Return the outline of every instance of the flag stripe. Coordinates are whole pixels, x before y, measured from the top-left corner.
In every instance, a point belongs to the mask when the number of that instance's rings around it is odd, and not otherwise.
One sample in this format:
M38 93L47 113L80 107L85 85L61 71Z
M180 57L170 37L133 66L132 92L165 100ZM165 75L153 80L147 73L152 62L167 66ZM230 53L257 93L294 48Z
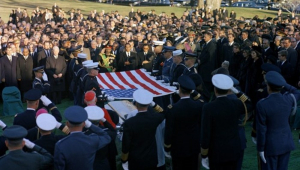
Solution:
M154 91L155 91L160 94L164 94L165 92L161 90L158 88L157 88L150 83L142 79L142 77L136 72L131 72L137 80L142 80L142 81L146 86L147 87L143 87L148 90L150 89Z
M132 81L140 85L145 89L146 89L150 92L157 95L161 94L157 92L148 87L143 83L138 81L133 75L131 72L127 72L128 76L132 79Z
M102 75L103 78L107 83L108 84L114 88L112 89L121 89L107 77L105 73L103 74Z
M135 86L130 84L127 80L128 79L125 79L123 75L119 72L116 72L116 74L121 81L125 84L127 85L132 89L137 88Z
M116 81L111 75L111 73L105 73L105 74L110 81L117 86L118 86L119 89L126 89Z
M125 88L121 88L124 89L132 89L130 87L120 80L120 78L115 74L117 73L111 73L112 78L119 84Z
M107 83L103 77L103 74L100 75L99 73L98 76L101 82L110 89L116 89L114 87Z
M140 70L136 70L136 74L137 73L147 82L148 82L157 88L167 93L168 93L172 92L168 89L164 88L164 87L159 85L159 84L148 77Z
M95 78L97 78L97 82L98 82L100 88L103 89L108 89L108 87L104 86L103 87L103 82L102 84L99 78L100 74L97 74L99 75Z

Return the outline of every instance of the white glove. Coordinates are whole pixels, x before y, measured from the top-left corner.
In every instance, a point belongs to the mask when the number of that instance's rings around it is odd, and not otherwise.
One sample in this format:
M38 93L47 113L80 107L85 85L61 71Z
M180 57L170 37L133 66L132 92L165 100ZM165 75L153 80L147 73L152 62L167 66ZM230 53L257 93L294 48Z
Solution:
M114 97L110 96L108 96L107 99L109 101L114 101L116 99Z
M34 143L29 140L24 138L23 140L25 141L25 146L30 149L34 149L32 148L36 145Z
M60 129L59 128L62 124L63 123L57 122L56 127L56 129Z
M40 98L43 103L44 106L47 106L52 103L51 100L50 100L44 95L42 95L41 98Z
M240 92L234 87L233 88L232 86L231 91L236 94Z
M48 78L46 73L44 72L42 76L42 78L44 81L48 81Z
M176 90L175 93L179 95L179 90Z
M106 123L106 119L104 117L99 120L104 123L105 121Z
M88 119L85 121L85 126L86 128L90 128L92 124Z
M261 158L264 163L267 163L264 155L264 152L259 152L259 154Z
M252 137L252 141L256 146L257 142L257 141L255 137Z
M128 160L126 163L122 163L122 166L124 170L129 170L128 165Z
M170 152L164 152L165 156L166 157L170 159L171 159L171 157Z
M3 130L6 126L6 124L2 121L0 119L0 126Z
M209 161L208 157L206 158L202 158L202 166L207 169L209 169Z
M178 82L173 82L173 86L175 86L179 84Z
M155 106L155 102L153 100L150 104L151 107L154 107Z

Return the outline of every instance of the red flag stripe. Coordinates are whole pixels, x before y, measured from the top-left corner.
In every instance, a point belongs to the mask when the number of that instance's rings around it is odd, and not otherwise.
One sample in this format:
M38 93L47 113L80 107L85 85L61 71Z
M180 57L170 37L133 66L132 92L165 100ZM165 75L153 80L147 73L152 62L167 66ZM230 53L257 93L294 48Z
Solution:
M99 74L98 73L98 77L102 83L106 85L109 89L114 89L114 87L110 85L110 84L106 82L104 78Z
M116 81L115 80L111 75L111 73L105 73L105 74L109 80L113 83L115 83L113 84L117 86L121 89L125 89L125 87L121 85Z
M148 77L140 70L136 70L136 73L140 75L144 80L150 83L157 88L167 93L173 92L171 91L170 90L163 87L158 84L156 84L158 83L154 81Z
M157 95L161 94L153 90L143 83L139 81L134 77L130 71L129 71L125 73L130 77L132 81L138 84L149 91L150 92L156 95Z
M115 72L117 76L121 81L132 89L136 89L136 87L128 82L123 76L120 72Z

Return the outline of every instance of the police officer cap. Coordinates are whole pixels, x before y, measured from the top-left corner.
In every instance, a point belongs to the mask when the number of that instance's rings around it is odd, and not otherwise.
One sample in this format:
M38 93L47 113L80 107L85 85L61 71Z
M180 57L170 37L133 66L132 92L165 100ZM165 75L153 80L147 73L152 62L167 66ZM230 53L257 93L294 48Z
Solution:
M88 119L92 121L96 121L102 119L104 117L104 113L102 109L100 107L96 106L88 106L86 107L85 108L85 109L88 115Z
M98 62L95 62L87 64L86 63L85 67L91 69L98 69Z
M67 108L64 113L65 118L72 124L79 124L87 120L88 116L87 117L87 113L85 109L79 106L71 106Z
M168 52L169 51L174 52L172 51L176 50L176 48L172 46L164 46L163 48L163 52Z
M135 101L140 104L145 105L146 105L150 104L153 100L153 94L148 91L144 89L140 89L136 90L133 94L133 97L134 101Z
M32 70L35 72L39 72L43 73L44 71L44 66L38 66L40 67L36 67Z
M164 45L165 42L163 41L153 41L154 45L157 46Z
M79 58L83 59L87 58L87 55L84 53L80 53L76 56Z
M193 53L189 53L187 52L185 53L186 57L197 57L197 55Z
M89 64L93 63L93 60L87 60L83 62L82 61L83 66L87 66L85 65Z
M265 78L267 82L267 84L279 87L281 87L286 85L286 81L285 80L281 74L275 71L269 71L265 76Z
M178 82L181 88L188 90L194 90L196 88L195 84L192 79L188 76L187 75L183 75L178 78Z
M213 84L216 88L224 90L228 90L232 88L233 86L233 82L231 78L227 75L221 74L217 74L212 77L212 82Z
M42 91L39 89L32 89L28 91L24 94L24 99L30 101L36 101L40 99L42 95Z
M75 47L70 49L69 51L72 52L76 52L74 51L79 52L81 51L81 49L82 45L79 45Z
M23 138L27 136L27 130L23 127L19 125L14 125L9 127L4 130L3 135L5 137L10 141L14 141L23 140Z
M181 56L182 52L182 50L177 50L173 51L173 56Z
M50 131L54 129L55 129L57 122L53 115L47 113L43 113L39 115L36 119L36 123L39 128L45 131Z
M281 69L277 66L273 64L267 63L265 63L261 65L261 69L265 72L267 73L267 72L271 71L275 71L279 73L281 73Z
M199 74L195 73L191 74L189 76L193 81L194 82L196 87L202 84L203 83L202 78Z

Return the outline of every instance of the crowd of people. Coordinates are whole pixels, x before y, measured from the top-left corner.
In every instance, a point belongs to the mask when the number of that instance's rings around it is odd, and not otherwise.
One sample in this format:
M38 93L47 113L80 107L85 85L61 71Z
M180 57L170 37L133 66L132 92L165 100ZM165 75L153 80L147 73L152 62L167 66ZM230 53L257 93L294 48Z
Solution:
M288 119L300 97L300 94L295 87L300 87L300 22L294 12L285 17L279 9L277 16L264 18L256 16L252 18L237 17L235 12L226 9L194 8L184 11L181 16L164 13L156 14L155 10L148 12L131 9L127 16L122 16L116 11L109 12L93 10L86 18L78 8L66 12L55 3L51 8L41 9L37 7L31 14L25 9L13 9L7 22L0 20L0 69L1 89L12 86L18 87L22 95L22 99L27 105L27 110L15 116L13 126L7 127L5 122L0 121L0 125L4 131L0 141L0 166L9 169L38 169L43 168L54 169L116 169L116 125L120 122L116 112L104 109L104 104L114 98L105 94L99 86L97 78L99 73L116 72L144 69L157 79L177 88L177 92L169 96L155 97L147 91L139 89L134 92L133 97L137 112L126 119L122 127L122 165L124 169L139 170L166 169L165 159L172 159L171 167L175 170L198 169L201 163L205 168L216 169L242 169L243 156L247 141L244 126L249 117L253 119L252 141L257 145L259 165L262 169L287 169L290 152L295 148ZM65 110L66 125L61 123L63 117L54 104L60 104L63 98L74 101L74 105ZM59 129L67 135L56 135L51 132L55 129ZM6 149L11 151L5 156ZM33 155L30 151L38 152Z

